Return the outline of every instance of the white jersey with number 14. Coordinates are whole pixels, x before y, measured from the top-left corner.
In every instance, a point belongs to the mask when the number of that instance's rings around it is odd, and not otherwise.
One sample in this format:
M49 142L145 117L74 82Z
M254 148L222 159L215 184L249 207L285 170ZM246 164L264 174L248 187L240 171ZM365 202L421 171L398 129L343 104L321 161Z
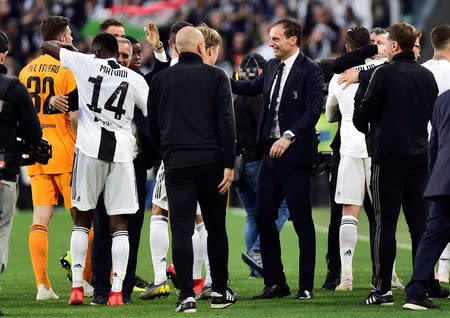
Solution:
M133 151L136 141L132 133L131 122L133 118L135 105L140 108L145 116L147 116L148 85L142 76L135 72L118 64L115 58L103 59L97 58L93 55L88 55L64 49L60 49L60 60L63 67L71 70L76 80L79 98L79 117L77 138L75 147L88 156L99 159L114 162L128 162L133 160Z

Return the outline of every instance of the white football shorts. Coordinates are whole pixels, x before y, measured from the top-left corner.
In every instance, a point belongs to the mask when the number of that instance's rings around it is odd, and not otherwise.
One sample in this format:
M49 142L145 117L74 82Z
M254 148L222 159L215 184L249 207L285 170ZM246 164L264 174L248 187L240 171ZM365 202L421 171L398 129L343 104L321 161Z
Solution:
M129 162L123 163L106 161L90 157L75 148L75 155L72 178L72 205L82 211L95 209L100 194L104 189L104 202L106 209L108 215L135 214L138 209L138 204L136 184L133 162Z
M168 200L166 191L165 180L164 165L161 161L161 164L157 172L156 178L156 182L153 193L152 202L154 204L164 210L168 211L169 209L168 204ZM197 202L197 206L196 215L201 215L201 210L199 205Z
M339 162L335 198L335 203L342 204L362 206L364 201L365 194L367 189L367 191L371 200L371 195L369 185L370 185L371 165L371 158L354 158L346 156L341 156L340 163Z

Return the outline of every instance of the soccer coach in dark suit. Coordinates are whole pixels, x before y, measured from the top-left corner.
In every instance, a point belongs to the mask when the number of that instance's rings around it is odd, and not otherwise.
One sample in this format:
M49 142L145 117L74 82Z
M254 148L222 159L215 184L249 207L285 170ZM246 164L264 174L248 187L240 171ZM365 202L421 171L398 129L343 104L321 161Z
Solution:
M236 302L236 295L227 287L228 273L228 243L225 225L226 195L234 176L235 146L235 127L230 84L228 79L223 71L203 63L202 57L205 53L205 41L201 32L195 28L187 26L178 32L176 38L176 50L180 54L178 64L157 74L153 79L149 95L149 114L151 131L156 140L160 140L165 168L165 178L170 214L173 259L177 274L177 281L180 287L181 295L176 311L195 312L196 308L194 297L192 273L193 263L192 237L195 223L196 202L199 201L208 235L208 251L212 279L211 308L224 308Z
M257 138L258 147L263 156L257 181L256 208L256 219L260 232L261 250L264 269L264 279L265 287L262 293L253 298L268 298L283 297L291 294L283 269L279 236L275 223L278 209L283 199L286 199L291 219L299 239L300 254L299 269L299 291L294 299L308 299L313 297L313 288L315 261L315 235L310 198L313 159L317 154L317 146L315 140L315 126L320 116L323 96L322 90L323 84L322 73L318 65L300 51L301 27L295 20L284 19L273 24L270 30L270 44L276 57L268 62L262 75L250 82L240 81L232 81L233 92L237 94L255 95L263 93L263 104L258 127Z
M431 174L423 195L432 201L431 211L426 224L426 228L418 247L415 257L413 274L410 282L406 287L406 303L402 308L416 310L421 310L431 308L439 308L428 299L427 291L434 279L434 267L442 252L447 244L450 240L450 175L449 171L450 161L450 90L448 90L438 97L435 103L432 120L432 130L429 145L430 170Z

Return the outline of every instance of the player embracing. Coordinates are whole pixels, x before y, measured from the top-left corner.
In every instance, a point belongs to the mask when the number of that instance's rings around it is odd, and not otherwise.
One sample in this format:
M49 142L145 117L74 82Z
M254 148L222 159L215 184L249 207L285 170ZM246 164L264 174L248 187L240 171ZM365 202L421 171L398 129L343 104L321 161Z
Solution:
M88 243L88 233L100 193L104 190L104 202L109 218L112 245L111 249L113 273L113 282L107 305L123 305L122 294L122 284L126 273L129 251L129 247L126 215L135 213L138 209L135 175L133 165L133 153L136 141L132 133L131 123L135 104L146 116L147 110L148 86L142 76L129 69L119 65L116 60L118 56L118 45L115 37L106 33L101 33L94 38L92 44L92 56L76 52L72 46L54 41L44 42L41 48L44 52L60 60L63 67L71 70L75 77L78 89L80 118L75 149L75 156L72 183L72 203L77 209L71 240L72 266L73 279L69 305L84 304L82 277Z

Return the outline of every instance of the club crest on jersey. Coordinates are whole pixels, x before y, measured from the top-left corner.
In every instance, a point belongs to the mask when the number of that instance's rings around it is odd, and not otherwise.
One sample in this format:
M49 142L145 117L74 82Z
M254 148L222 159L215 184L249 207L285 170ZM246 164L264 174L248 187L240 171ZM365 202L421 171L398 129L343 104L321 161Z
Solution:
M299 92L295 91L293 92L293 96L295 100L298 99L298 93Z

